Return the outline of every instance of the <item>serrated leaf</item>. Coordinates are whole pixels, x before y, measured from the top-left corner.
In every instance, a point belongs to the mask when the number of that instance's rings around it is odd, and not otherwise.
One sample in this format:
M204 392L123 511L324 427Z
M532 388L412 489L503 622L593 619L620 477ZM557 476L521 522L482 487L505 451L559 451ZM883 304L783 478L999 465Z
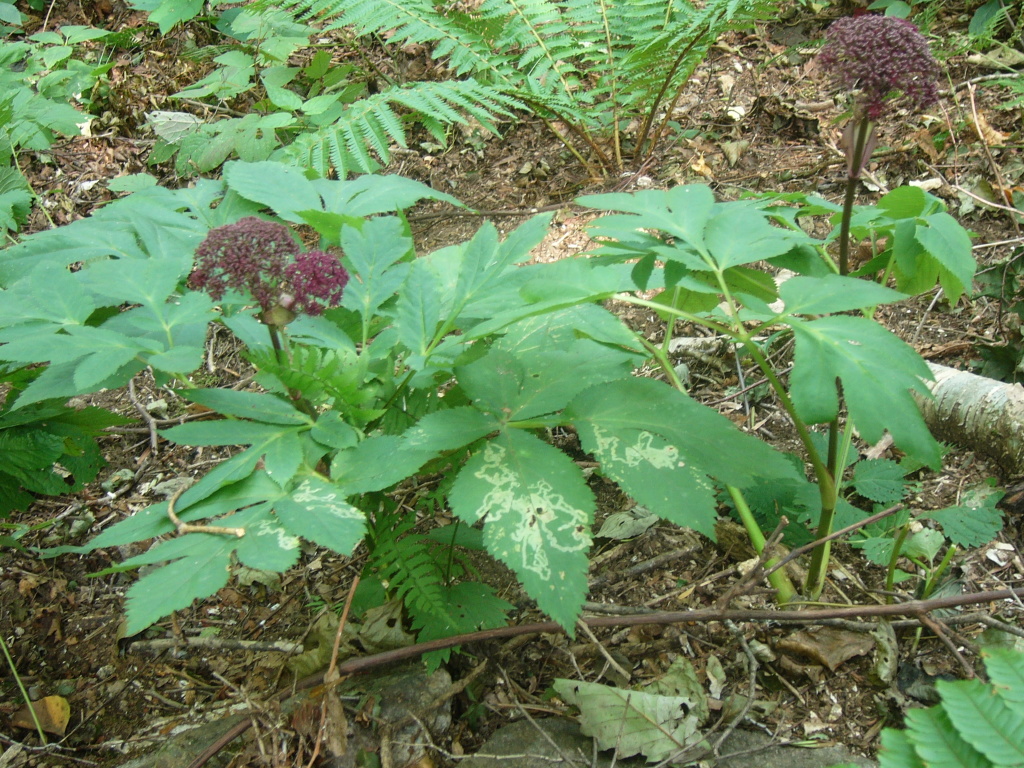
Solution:
M275 502L275 509L283 525L292 533L346 556L351 554L355 547L364 538L366 527L365 514L345 500L345 495L340 487L315 476L309 476L301 479L291 494Z
M384 217L369 220L361 231L348 227L343 228L341 245L345 253L345 260L350 272L350 280L346 286L341 305L358 313L369 324L383 303L391 299L405 280L408 268L407 264L396 264L409 250L411 243L404 233L401 222L396 217Z
M231 419L192 422L161 431L164 437L177 443L187 445L241 445L252 444L257 451L286 432L292 432L295 428L282 425Z
M870 443L879 441L887 429L892 434L895 444L911 456L931 466L939 466L941 456L938 444L931 435L911 394L912 389L928 397L923 380L933 378L927 365L910 346L873 321L861 317L831 316L812 321L789 320L796 342L793 371L791 375L791 394L798 413L805 422L814 424L831 422L837 416L839 403L836 380L840 380L851 417L864 439Z
M179 392L193 402L211 409L225 415L274 424L291 425L312 424L310 417L296 408L294 404L273 394L223 389L192 389Z
M785 305L785 312L790 315L809 314L825 314L843 312L888 303L907 297L903 294L876 283L860 279L835 275L822 277L809 277L797 276L783 282L779 289L779 295Z
M895 462L884 459L867 459L857 463L854 470L852 485L858 494L879 504L890 504L899 501L903 496L906 490L906 481L904 477L904 470Z
M229 188L244 198L266 205L286 220L297 223L301 222L298 211L323 209L322 201L313 184L299 169L276 162L266 161L249 163L238 161L225 164L223 176Z
M692 702L686 697L657 695L586 682L556 679L552 687L561 698L580 709L581 732L594 738L600 749L615 749L617 757L624 758L639 754L644 755L649 762L660 762L689 746L699 743L704 737L698 730L699 720L691 711Z
M457 407L434 412L423 417L416 425L405 432L402 437L407 447L420 451L439 452L453 450L469 444L498 429L500 425L494 417L470 407Z
M951 304L955 304L965 290L970 288L977 265L973 256L970 236L962 226L949 214L944 212L931 215L926 218L927 226L918 226L915 232L915 237L931 258L940 265L940 280Z
M398 298L395 309L395 323L400 341L409 349L413 356L420 356L420 368L429 345L433 342L440 320L439 281L426 261L418 260L412 265Z
M960 505L927 513L925 517L935 520L941 525L946 536L951 542L961 547L969 548L978 547L993 541L1002 527L1002 513L996 506L1004 493L990 486L984 485L966 491Z
M881 741L881 748L878 754L879 768L926 768L917 753L911 740L906 733L888 727L882 732Z
M530 434L514 430L497 436L473 455L457 477L449 497L452 508L462 519L472 524L485 517L484 541L490 554L506 563L516 573L529 595L537 601L539 608L564 627L571 635L587 591L587 553L591 544L590 529L593 521L594 499L579 470L566 455Z
M156 110L146 113L147 122L157 136L170 144L177 144L184 138L196 132L205 122L190 113L182 112Z
M586 389L564 411L577 428L584 449L594 454L607 475L615 480L640 503L666 519L714 537L713 525L717 514L713 488L709 475L737 488L752 485L757 477L796 478L796 471L784 456L760 441L739 431L729 420L665 384L649 379L629 378Z
M1019 708L1024 705L1024 653L1006 648L1000 648L988 647L984 651L986 669L989 675L991 683L995 686L998 694Z
M953 682L937 681L936 688L941 697L941 706L960 735L976 750L997 766L1024 766L1024 741L1020 738L1024 731L1024 708L1011 706L995 694L993 688L975 679Z
M434 457L435 452L420 450L406 445L400 437L389 435L379 435L365 439L353 448L339 451L332 461L332 479L350 495L382 490L416 473L422 465Z
M127 621L126 636L134 635L176 610L187 608L194 600L210 596L226 585L229 577L231 556L236 544L233 537L209 534L190 534L169 540L150 551L156 559L147 562L158 562L163 559L180 558L142 577L128 590L126 606Z
M906 714L906 729L917 753L928 768L992 768L991 764L965 740L961 737L945 712L940 706L927 709L909 709Z

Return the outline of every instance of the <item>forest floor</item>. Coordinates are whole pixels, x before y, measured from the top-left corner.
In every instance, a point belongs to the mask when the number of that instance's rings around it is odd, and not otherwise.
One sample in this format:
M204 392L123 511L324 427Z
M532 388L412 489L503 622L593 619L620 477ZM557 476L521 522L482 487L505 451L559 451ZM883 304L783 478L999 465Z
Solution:
M677 109L678 129L643 166L618 179L591 179L538 122L523 120L496 136L466 134L444 150L418 146L399 155L389 171L421 180L485 213L472 215L428 204L409 215L421 253L466 240L486 218L506 232L540 207L558 208L550 236L535 254L538 261L571 258L590 247L585 227L592 216L570 202L579 194L702 182L729 200L746 191L811 192L840 201L845 173L838 108L812 54L829 23L848 9L793 2L791 16L721 40L697 73ZM11 647L13 665L31 695L63 695L71 705L70 725L57 750L40 751L34 732L15 726L22 702L9 668L0 670L0 753L20 742L26 749L2 766L113 766L163 740L178 726L243 704L255 722L248 743L219 764L293 766L306 735L273 704L273 695L293 677L286 654L247 650L149 650L131 645L118 633L125 591L135 574L92 575L133 553L110 551L42 560L30 554L6 549L0 552L0 632ZM1021 108L1001 109L1007 91L991 86L992 70L970 49L966 33L972 3L942 2L929 31L948 78L939 103L924 116L886 122L859 201L867 203L903 183L923 182L973 234L979 269L1002 266L1024 245L1012 192L1024 183ZM464 647L447 667L456 684L486 659L489 664L451 698L453 720L423 765L444 764L475 751L497 728L527 711L536 717L569 710L544 694L555 677L606 681L614 676L608 657L640 680L657 676L678 653L688 656L704 681L715 667L725 671L725 695L747 690L741 643L724 623L602 628L594 639L547 634ZM143 127L142 113L169 104L169 96L197 78L196 64L179 57L189 28L158 38L141 15L103 2L59 5L48 26L85 23L148 34L146 57L114 67L107 109L88 136L63 140L45 155L19 158L50 219L36 212L25 233L76 220L114 197L105 182L127 173L156 172L171 186L183 184L168 168L146 168L153 137ZM900 725L907 692L872 683L873 653L864 650L830 669L782 651L795 628L772 622L739 625L741 635L776 650L764 659L756 679L756 705L747 716L781 742L840 743L859 753L874 755L881 727ZM620 613L713 607L741 577L737 564L751 556L721 539L718 544L661 522L629 540L598 539L593 552L591 603L609 604ZM310 642L323 606L342 604L362 561L309 547L299 565L275 584L233 584L145 633L146 640L201 634L228 640ZM124 517L154 501L153 487L167 479L204 472L219 456L208 453L197 465L193 454L161 440L155 450L142 420L102 439L108 465L96 484L76 496L43 498L12 521L27 526L57 522L21 540L27 546L47 546L74 524L78 535ZM954 307L933 292L895 305L881 319L930 361L964 369L979 365L979 344L1021 339L1000 303L987 297L964 298ZM1022 512L1010 506L1003 531L991 545L958 554L953 571L958 588L967 592L1020 585L1024 579ZM731 357L690 362L694 395L762 434L786 435L785 422L771 402L724 397L739 379ZM1005 488L1017 481L964 447L952 446L939 473L921 473L907 505L918 511L956 504L964 491L994 477ZM842 544L824 601L836 604L879 604L884 571ZM905 675L962 677L966 671L947 645L930 633L903 626L896 631ZM484 573L517 608L516 622L543 621L506 571L491 564ZM137 420L136 402L159 397L141 377L134 391L106 392L98 402ZM611 484L596 480L600 507L597 523L633 503ZM957 624L948 631L969 665L978 661L968 650L984 624ZM222 334L213 340L217 367L231 371L244 364ZM665 324L633 309L623 317L656 341ZM1001 603L980 608L1020 626L1024 606ZM734 607L768 607L764 590L748 589L732 601ZM132 481L114 494L101 485L125 469Z

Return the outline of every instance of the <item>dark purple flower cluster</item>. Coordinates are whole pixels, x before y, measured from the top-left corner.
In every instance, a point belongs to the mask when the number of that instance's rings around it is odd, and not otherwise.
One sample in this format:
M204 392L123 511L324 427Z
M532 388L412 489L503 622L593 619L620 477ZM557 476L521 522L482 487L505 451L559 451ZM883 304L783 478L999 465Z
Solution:
M284 277L286 265L299 251L298 245L285 225L253 217L246 217L233 224L212 229L196 251L196 267L189 281L191 287L205 291L217 301L230 289L249 292L266 312L277 302L279 284Z
M294 297L293 311L306 313L314 316L322 313L324 306L334 307L340 303L343 290L348 281L349 276L336 257L323 251L311 251L297 255L293 263L286 267L285 276Z
M286 321L266 320L281 314L273 312L279 307L286 310L285 315L300 311L314 316L322 313L324 306L337 306L349 276L336 257L321 251L302 252L287 226L255 217L246 217L233 224L218 227L210 231L196 251L196 266L188 282L192 288L205 291L217 301L229 290L248 292L260 304L266 322L281 324Z
M931 53L926 39L911 22L895 17L866 14L854 17L844 17L833 23L826 33L826 44L819 55L822 65L833 74L841 88L861 91L863 108L868 119L875 122L883 113L886 100L896 100L898 91L916 108L922 108L938 100L937 80L941 71Z

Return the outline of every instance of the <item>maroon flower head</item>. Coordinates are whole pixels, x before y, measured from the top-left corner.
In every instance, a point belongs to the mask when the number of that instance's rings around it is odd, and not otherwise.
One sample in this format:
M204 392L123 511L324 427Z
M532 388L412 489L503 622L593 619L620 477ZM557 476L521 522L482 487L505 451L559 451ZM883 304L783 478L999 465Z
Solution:
M205 291L217 301L230 289L249 292L265 312L277 303L280 283L284 278L287 263L299 253L299 247L286 226L254 217L246 217L233 224L212 229L196 251L196 267L189 280L190 287Z
M297 312L303 312L314 316L322 313L325 305L333 308L340 303L343 290L348 281L349 276L336 257L322 251L311 251L298 254L293 262L286 267L284 275L291 289L293 303L289 308Z
M896 93L902 91L902 98L916 108L922 108L938 100L937 80L941 71L930 51L927 41L912 22L895 17L867 14L854 17L845 17L833 22L826 34L826 44L819 55L822 65L832 73L840 88L859 91L867 119L875 121L884 113L884 102L901 100Z

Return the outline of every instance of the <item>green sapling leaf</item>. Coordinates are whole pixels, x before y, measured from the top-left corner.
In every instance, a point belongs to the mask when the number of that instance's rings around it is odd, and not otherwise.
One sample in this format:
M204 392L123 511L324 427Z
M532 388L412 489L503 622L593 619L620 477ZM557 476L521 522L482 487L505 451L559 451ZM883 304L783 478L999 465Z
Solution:
M344 492L339 486L314 475L307 475L299 479L290 494L279 499L273 504L282 524L292 533L344 555L349 555L365 535L366 522L364 513L346 501Z
M565 454L530 434L517 430L510 430L499 435L474 454L459 473L449 496L451 507L459 517L471 524L485 518L484 539L489 553L508 565L516 573L529 595L536 599L539 608L560 624L572 636L587 590L586 576L595 501L578 468Z
M993 541L1003 526L1002 512L995 506L1003 496L1003 492L989 485L983 485L966 491L959 505L927 513L923 516L932 519L941 525L945 535L952 543L965 548L980 547Z
M885 505L893 504L899 501L906 491L907 484L904 475L904 469L895 462L883 459L874 459L857 462L851 484L858 494L877 503Z

